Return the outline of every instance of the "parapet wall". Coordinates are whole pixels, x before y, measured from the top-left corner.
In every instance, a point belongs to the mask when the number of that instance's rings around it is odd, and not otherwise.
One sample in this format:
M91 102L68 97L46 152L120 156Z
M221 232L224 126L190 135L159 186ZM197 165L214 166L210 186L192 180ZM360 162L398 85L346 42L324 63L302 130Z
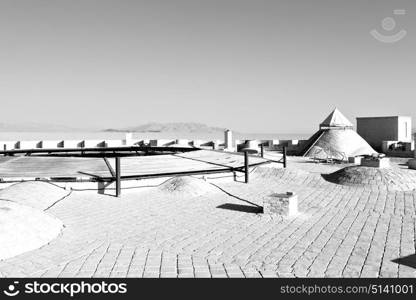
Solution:
M382 152L388 156L393 157L402 157L407 158L414 157L415 149L415 141L410 142L392 141L382 141Z
M224 150L225 146L225 142L222 140L199 140L177 139L157 139L151 140L135 139L127 138L129 139L111 140L68 140L16 141L0 141L0 151L5 150L13 150L48 149L98 148L132 146L136 145L139 146L168 147L166 146L193 147L211 149ZM286 147L288 152L296 153L307 140L264 140L235 140L235 147L234 151L240 151L249 145L260 150L260 145L264 145L264 147L270 150L280 150L284 147Z

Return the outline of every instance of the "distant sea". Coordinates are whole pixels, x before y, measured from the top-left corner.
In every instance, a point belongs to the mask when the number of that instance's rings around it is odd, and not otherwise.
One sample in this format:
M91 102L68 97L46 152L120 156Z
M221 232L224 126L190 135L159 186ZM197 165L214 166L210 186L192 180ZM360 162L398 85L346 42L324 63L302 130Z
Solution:
M92 139L96 140L117 139L123 139L126 133L120 132L84 131L74 131L72 132L0 132L0 141L18 141L23 140L27 141L56 140L79 140ZM224 139L223 133L219 132L210 133L204 132L199 133L195 131L191 133L187 132L133 132L133 139L187 139L191 140L194 139L209 140ZM234 133L233 137L236 139L246 140L255 139L278 139L282 140L299 139L308 139L312 134L302 134L296 133L292 134L250 133Z

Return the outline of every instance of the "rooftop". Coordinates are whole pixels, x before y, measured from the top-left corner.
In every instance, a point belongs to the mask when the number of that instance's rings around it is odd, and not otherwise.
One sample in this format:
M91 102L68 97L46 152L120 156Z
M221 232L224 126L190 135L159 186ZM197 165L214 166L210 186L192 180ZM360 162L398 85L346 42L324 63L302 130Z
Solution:
M98 193L93 183L66 191L67 195L49 199L55 204L46 210L65 224L62 234L44 247L4 260L0 262L0 275L10 277L30 276L61 277L246 277L340 276L347 277L415 277L414 256L416 190L388 190L384 185L344 185L325 180L321 174L330 174L349 165L315 164L304 158L290 157L287 170L272 164L252 169L250 184L243 184L239 176L235 182L231 174L188 177L193 180L174 181L162 178L135 181L135 186L124 190L120 198L112 197L110 191ZM263 197L275 192L280 193L288 191L295 192L299 198L299 215L292 218L263 215L261 209ZM401 176L414 171L405 168L403 160L393 160L393 167ZM11 189L20 186L16 183ZM51 187L61 190L57 185Z
M393 118L412 118L409 116L375 116L373 117L358 117L355 119L378 119Z

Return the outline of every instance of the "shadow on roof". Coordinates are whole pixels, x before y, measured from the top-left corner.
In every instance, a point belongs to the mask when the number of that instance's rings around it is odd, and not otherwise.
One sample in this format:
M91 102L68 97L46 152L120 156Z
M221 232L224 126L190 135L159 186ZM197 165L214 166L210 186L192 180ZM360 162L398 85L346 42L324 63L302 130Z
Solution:
M411 254L413 255L410 255L403 257L392 260L392 262L402 265L403 265L416 269L416 254Z
M249 213L254 213L256 214L264 212L262 207L251 206L247 205L234 204L230 203L227 203L217 206L217 208L225 209L230 210Z

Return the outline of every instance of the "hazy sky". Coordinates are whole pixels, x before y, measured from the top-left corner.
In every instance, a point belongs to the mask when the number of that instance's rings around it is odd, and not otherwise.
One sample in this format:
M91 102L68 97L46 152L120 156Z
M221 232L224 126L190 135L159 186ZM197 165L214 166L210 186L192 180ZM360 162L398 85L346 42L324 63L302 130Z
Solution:
M284 1L206 0L127 1L83 0L52 1L30 0L0 0L0 122L43 122L92 127L120 127L151 122L200 122L247 132L276 132L280 133L311 132L318 128L318 124L336 106L353 121L358 116L391 115L399 114L412 115L416 124L416 1L288 0ZM382 43L369 34L373 28L385 35L392 35L404 28L408 34L396 43ZM386 17L393 17L397 26L389 32L382 28L381 21ZM393 15L393 9L406 9L406 15Z

